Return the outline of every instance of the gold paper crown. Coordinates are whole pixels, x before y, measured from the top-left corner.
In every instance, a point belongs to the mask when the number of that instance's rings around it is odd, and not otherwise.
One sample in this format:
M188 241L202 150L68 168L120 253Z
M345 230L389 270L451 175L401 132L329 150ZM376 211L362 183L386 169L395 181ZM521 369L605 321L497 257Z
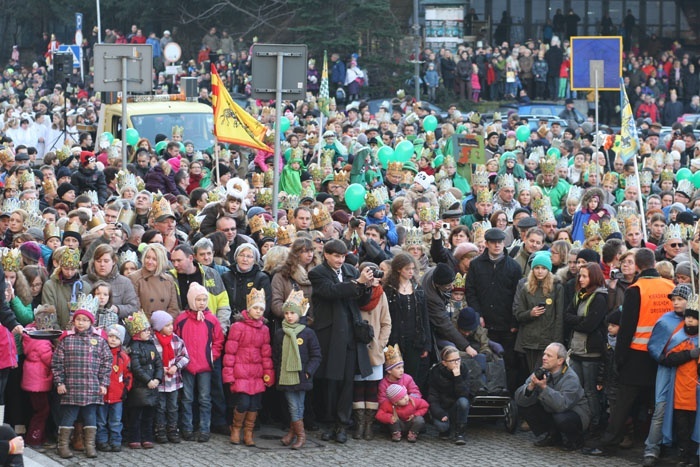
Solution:
M133 227L136 218L136 214L133 210L126 208L122 208L119 213L117 222L128 225L129 227Z
M546 157L540 161L540 169L542 174L555 174L556 166L557 162L556 158L550 157Z
M301 190L300 198L314 198L315 196L315 188L312 186L308 186L306 187L302 187L302 192Z
M632 230L640 229L641 227L641 222L640 218L636 215L634 215L626 218L624 222L625 228L625 232L628 232Z
M53 237L58 237L60 240L61 236L61 231L59 227L54 223L50 223L46 224L43 230L44 238L45 241Z
M291 225L286 226L278 226L276 234L277 239L276 243L281 246L286 246L291 245L294 240L296 236L296 229Z
M118 263L119 267L126 263L131 262L137 265L137 269L140 265L140 263L138 259L137 255L134 251L130 250L126 250L119 254L118 259Z
M313 180L318 181L323 179L323 174L324 176L323 170L318 164L312 163L314 164L310 164L308 170Z
M453 156L452 155L448 155L444 157L443 166L447 167L448 166L455 166L455 160Z
M400 162L389 162L388 164L387 173L388 175L401 176L403 175L403 164Z
M316 230L320 230L324 227L332 222L331 216L327 210L324 206L320 206L313 209L312 214L312 218L313 228Z
M5 190L17 190L19 189L19 185L17 177L14 174L6 178L4 186Z
M474 185L477 186L483 186L488 187L489 185L489 176L488 172L484 171L478 171L473 175L472 180Z
M461 273L457 273L455 276L455 280L453 282L453 292L455 289L459 291L459 290L463 291L465 290L466 274L462 275Z
M106 225L106 222L101 212L96 213L98 214L93 215L87 224L87 229L92 230L99 226Z
M288 194L284 192L280 192L278 197L279 203L279 208L285 210L292 210L296 209L299 205L300 198L298 195L294 195Z
M499 190L503 188L515 188L515 181L512 174L503 174L498 176L498 188Z
M272 205L273 193L272 189L268 188L261 188L255 196L256 205L262 207Z
M473 241L476 242L483 239L486 231L492 228L491 222L487 221L481 222L475 222L472 226L473 237Z
M222 200L226 198L227 193L225 187L221 186L220 186L218 187L217 187L211 191L209 191L209 195L208 198L209 202L217 202Z
M664 235L664 241L666 242L672 239L685 240L683 237L683 233L681 229L681 224L671 224L667 226L666 231Z
M541 225L547 222L557 222L553 212L551 206L543 205L541 209L536 212L538 221Z
M20 271L22 264L22 256L20 250L15 248L11 249L4 248L2 254L2 258L1 262L3 269L7 272L16 272Z
M423 244L423 234L422 229L415 227L408 227L406 229L404 245L407 247L415 246L419 246Z
M385 368L389 368L397 365L403 363L402 355L398 343L393 346L389 345L384 349L384 355L385 359L384 366Z
M151 214L154 220L156 220L164 216L174 216L170 203L162 194L158 193L157 195L154 195L151 210Z
M274 170L267 170L264 174L264 182L265 186L270 187L272 186L274 179Z
M402 178L400 183L401 185L410 186L414 183L415 176L413 172L409 170L405 170L402 174Z
M264 173L253 172L252 177L252 184L253 188L263 188L264 186Z
M127 188L131 188L133 191L137 191L137 182L136 175L124 171L120 171L117 176L117 193L121 195Z
M201 224L195 215L191 214L190 213L187 217L188 223L193 232L195 232L199 230Z
M35 179L34 174L34 173L30 171L26 171L21 174L19 182L19 185L23 187L24 188L25 183L30 183L34 184Z
M533 211L538 211L542 209L546 206L552 207L551 206L551 200L548 196L544 196L541 198L537 198L532 200L531 205Z
M262 307L264 309L266 306L265 292L264 289L258 289L252 288L249 294L246 296L247 306L248 310L254 306Z
M324 149L322 150L321 159L321 167L328 168L332 167L333 165L332 161L335 154L335 150L332 148L330 149Z
M377 195L373 192L368 192L365 196L365 202L368 210L371 210L384 205L384 204L383 200L378 199Z
M303 291L299 290L292 290L286 301L284 303L282 307L283 312L289 311L297 313L301 316L305 315L308 309L308 300L304 296Z
M442 213L451 209L456 209L459 204L459 200L457 200L451 191L446 191L440 198L439 202Z
M62 162L69 158L72 155L70 146L64 145L62 148L56 151L56 154L60 162L61 161Z
M131 315L124 319L124 325L126 329L132 337L137 334L145 330L150 328L150 324L147 316L143 311L139 310Z
M86 294L80 293L77 300L76 310L86 310L90 312L95 315L99 308L99 299L90 294Z
M262 228L261 232L263 237L273 238L273 240L276 236L278 227L278 224L274 222L269 222L271 223L265 223Z
M671 170L665 169L661 172L660 176L660 180L661 182L666 181L674 181L675 175L674 177L674 172Z
M334 179L333 179L335 183L342 183L346 184L350 182L349 181L350 173L344 170L339 170L341 171L336 171L334 174Z
M438 214L436 210L433 206L422 206L418 213L419 215L419 220L422 222L435 222L438 218Z
M25 226L28 228L32 228L34 227L43 230L47 223L45 219L40 215L36 213L30 213L25 222Z
M590 223L584 225L584 235L586 239L596 236L600 237L601 236L600 225L596 222L588 222Z
M185 127L176 125L172 127L172 136L183 136L184 132L184 128Z
M606 240L611 235L615 233L620 233L620 228L618 223L616 219L607 220L601 221L600 230L600 234L603 240Z
M617 188L618 182L618 174L615 172L608 172L603 176L602 183L605 184L614 184Z
M37 199L31 199L27 200L19 200L19 208L25 211L29 214L35 213L40 215L40 201Z
M491 203L493 199L493 193L488 190L482 190L477 193L477 197L476 202L479 203Z
M75 232L82 235L84 231L82 224L74 222L67 222L64 226L64 232Z
M43 190L45 195L49 195L56 196L57 194L57 188L56 181L53 179L45 179L42 183Z
M251 234L254 234L258 232L261 232L265 226L265 221L262 215L254 215L249 221L250 230Z
M80 249L66 249L60 259L59 265L62 267L73 269L77 269L81 267L80 256Z

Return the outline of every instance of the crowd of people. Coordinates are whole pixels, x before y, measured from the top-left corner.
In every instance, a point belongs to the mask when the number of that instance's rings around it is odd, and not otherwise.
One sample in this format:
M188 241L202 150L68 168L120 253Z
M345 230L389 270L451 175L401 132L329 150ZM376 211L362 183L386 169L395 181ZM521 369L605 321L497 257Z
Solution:
M0 418L24 438L7 434L9 455L21 454L22 442L39 447L54 444L63 459L82 449L90 459L102 452L154 448L154 443L209 442L212 433L228 435L232 444L255 445L255 423L284 423L288 430L281 443L297 450L305 445L306 431L324 425L323 440L374 439L375 421L387 426L387 440L416 442L431 422L443 438L465 445L470 403L478 396L514 397L524 419L520 428L537 434L536 446L560 446L596 455L646 439L645 466L657 463L662 445L678 445L681 462L692 464L697 445L694 441L698 309L697 284L700 147L692 127L673 121L670 136L660 139L661 123L649 115L639 119L639 152L625 161L622 150L631 143L606 132L595 133L592 119L579 126L538 121L534 131L515 111L486 121L477 113L463 114L450 105L448 119L439 123L423 103L401 94L372 114L364 101L352 101L344 109L331 100L327 113L314 96L296 103L255 102L249 110L271 133L276 109L288 118L279 167L270 152L223 144L205 150L193 147L183 126L128 147L129 164L122 166L120 141L79 131L76 125L94 121L102 102L85 86L69 97L38 62L32 69L4 70L2 164L0 311ZM481 135L485 142L483 164L467 163L455 136ZM280 192L274 212L272 183L279 172ZM698 59L689 55L680 65L689 74ZM634 65L625 73L630 82L641 77ZM340 56L331 55L333 70L340 72ZM73 118L62 133L61 114Z

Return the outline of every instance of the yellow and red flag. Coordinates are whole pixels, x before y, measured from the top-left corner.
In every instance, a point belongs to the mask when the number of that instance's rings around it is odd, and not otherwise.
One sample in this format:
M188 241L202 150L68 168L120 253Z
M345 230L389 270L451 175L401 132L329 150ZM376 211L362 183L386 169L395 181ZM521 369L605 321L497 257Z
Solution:
M214 134L218 141L272 152L271 148L262 142L267 130L267 128L237 104L231 97L220 77L214 65L212 63L212 97L214 116Z

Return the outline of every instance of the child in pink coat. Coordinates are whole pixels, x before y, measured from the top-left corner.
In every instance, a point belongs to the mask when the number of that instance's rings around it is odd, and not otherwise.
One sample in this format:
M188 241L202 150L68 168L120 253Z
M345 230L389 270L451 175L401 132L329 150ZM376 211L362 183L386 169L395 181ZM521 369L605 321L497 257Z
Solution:
M421 399L422 395L420 390L414 381L411 375L404 372L404 365L398 343L393 346L389 345L384 351L385 358L384 369L386 373L385 377L380 382L378 388L378 403L381 404L387 400L386 391L391 384L398 384L406 388L410 397Z
M386 400L380 404L376 417L378 421L384 424L389 425L392 441L397 442L401 441L403 431L407 433L407 440L411 443L415 443L419 432L424 428L425 422L423 416L428 412L429 404L421 398L409 397L406 387L396 384L391 384L385 392Z
M49 393L52 389L53 381L51 366L53 351L53 345L51 341L31 338L26 333L21 338L25 357L21 384L21 388L29 393L30 401L34 412L29 423L26 438L27 446L41 446L45 440L45 427L50 414ZM40 305L34 314L34 322L27 326L26 330L46 330L59 329L54 305Z
M235 323L231 326L225 348L223 363L223 382L229 384L235 397L233 423L230 440L232 444L240 444L240 428L244 426L244 443L248 446L254 446L253 431L258 412L261 408L262 396L266 389L274 385L275 377L269 331L263 320L263 315L266 305L264 289L253 288L247 297L247 309L242 312L243 320Z

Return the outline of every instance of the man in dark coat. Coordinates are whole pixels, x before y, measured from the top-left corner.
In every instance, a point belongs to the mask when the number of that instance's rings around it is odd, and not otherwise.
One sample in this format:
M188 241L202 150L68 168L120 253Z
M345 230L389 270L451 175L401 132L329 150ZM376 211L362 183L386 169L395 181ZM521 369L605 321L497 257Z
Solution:
M445 263L439 263L436 267L428 271L423 278L422 285L425 291L426 305L431 326L435 334L436 339L449 342L456 347L462 352L465 352L469 344L466 338L456 328L446 312L446 305L447 299L445 294L452 289L452 284L456 275L453 269Z
M325 432L322 439L327 440L333 439L344 444L347 440L346 428L350 423L352 411L354 374L358 373L365 378L372 373L367 346L355 341L353 322L360 319L359 307L369 303L372 293L373 272L369 267L361 272L344 262L348 251L344 243L339 240L332 240L324 245L324 262L310 271L308 275L313 291L311 298L314 315L314 326L321 348L323 358L316 377L321 380L321 391L326 418L333 419L336 425L333 433Z
M561 47L559 38L555 36L552 39L550 49L545 54L545 60L548 66L547 84L548 96L551 99L557 99L558 93L558 84L560 69L563 59L563 51Z
M501 344L504 348L504 361L506 368L508 384L508 389L513 393L518 386L517 361L514 349L517 329L512 310L513 303L517 285L522 276L522 271L520 266L515 260L504 253L504 244L505 234L501 229L492 228L485 233L486 249L483 254L475 258L471 263L465 286L465 292L467 303L477 311L484 320L490 339Z

